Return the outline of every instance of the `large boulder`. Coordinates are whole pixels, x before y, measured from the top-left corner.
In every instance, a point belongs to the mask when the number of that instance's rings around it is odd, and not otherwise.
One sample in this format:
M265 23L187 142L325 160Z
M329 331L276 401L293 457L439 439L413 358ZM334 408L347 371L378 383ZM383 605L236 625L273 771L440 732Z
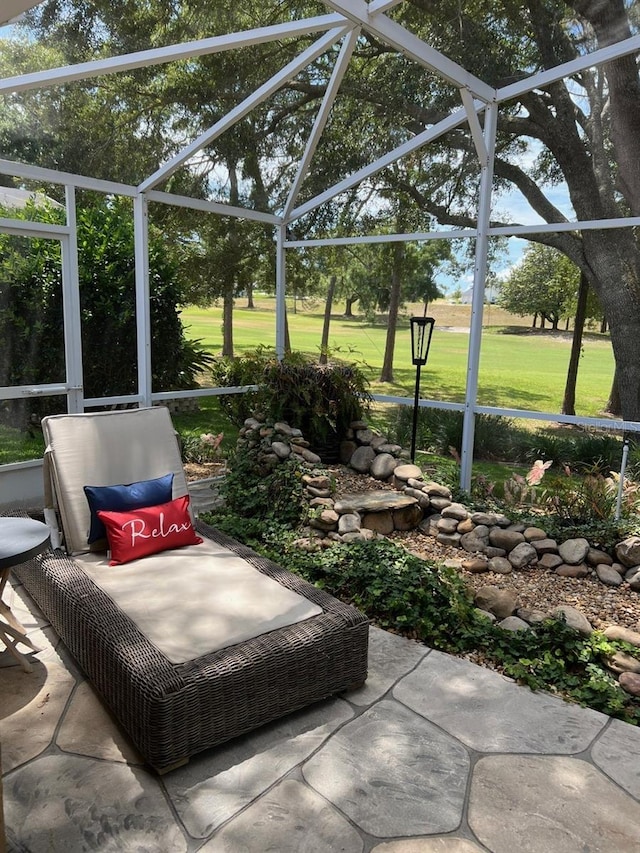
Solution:
M551 610L551 616L565 622L570 627L585 635L591 634L593 629L590 623L581 611L569 605L562 605Z
M368 445L364 445L357 448L351 457L349 465L359 473L368 473L372 463L376 456L375 451Z
M558 551L564 562L570 565L578 565L585 561L590 548L589 542L583 538L576 538L567 540L558 546Z
M512 615L516 611L517 603L516 597L512 592L488 585L481 588L476 594L474 604L479 608L493 613L497 618L502 619Z
M378 453L372 461L370 467L371 476L379 480L387 480L393 473L398 464L398 460L390 454L386 453Z
M640 565L640 536L631 536L618 544L615 549L616 555L619 562L628 567L632 567Z
M526 569L536 564L538 560L538 556L537 552L533 546L525 542L521 542L508 554L507 558L515 569Z
M524 535L518 531L506 530L499 527L493 527L490 532L489 539L491 545L501 548L508 552L511 551L518 545L525 542Z

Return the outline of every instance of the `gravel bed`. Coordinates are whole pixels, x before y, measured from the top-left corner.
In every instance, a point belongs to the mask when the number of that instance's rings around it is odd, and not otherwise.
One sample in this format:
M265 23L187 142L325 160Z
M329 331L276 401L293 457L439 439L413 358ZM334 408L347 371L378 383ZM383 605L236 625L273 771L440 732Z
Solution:
M603 629L612 624L617 624L640 632L640 593L634 592L625 583L616 588L605 586L596 578L577 579L561 577L542 569L515 571L508 575L489 572L477 574L459 569L470 589L476 591L488 584L514 592L517 596L519 606L538 609L547 612L558 606L569 605L577 608L586 616L594 628ZM396 531L389 538L425 559L455 561L460 562L470 556L460 549L441 546L435 539L416 530L404 532ZM393 488L390 484L382 483L369 476L362 476L342 466L337 466L330 469L336 484L336 494L355 493L359 491Z

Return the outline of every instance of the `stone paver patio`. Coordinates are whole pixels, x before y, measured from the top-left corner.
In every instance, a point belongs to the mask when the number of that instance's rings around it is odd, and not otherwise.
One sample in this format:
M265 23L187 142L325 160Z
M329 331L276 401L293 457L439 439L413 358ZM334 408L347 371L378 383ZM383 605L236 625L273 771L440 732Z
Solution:
M0 654L0 735L8 851L120 851L324 853L481 853L636 853L640 848L640 729L516 685L496 673L373 628L371 632L370 677L359 691L328 700L191 760L188 765L160 778L147 770L22 587L7 591L13 609L41 651L31 656L35 671L27 675L6 652Z

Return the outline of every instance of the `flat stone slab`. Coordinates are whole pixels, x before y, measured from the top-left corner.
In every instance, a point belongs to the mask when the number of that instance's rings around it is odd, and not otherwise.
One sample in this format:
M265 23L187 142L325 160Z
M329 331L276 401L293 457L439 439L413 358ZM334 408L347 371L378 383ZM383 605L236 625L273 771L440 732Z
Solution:
M379 490L354 494L347 494L335 500L334 508L340 514L352 512L374 512L400 508L414 505L418 503L417 499L399 492L388 490Z
M343 853L363 853L364 843L359 833L334 809L324 800L305 785L295 780L285 780L229 823L207 843L199 849L202 853L239 853L243 851L276 851L280 853L325 853L329 851L339 851Z
M393 690L393 696L412 710L438 725L470 747L481 752L514 752L552 754L556 753L569 754L578 753L586 749L609 721L608 717L598 712L573 705L543 693L534 693L527 688L514 683L497 673L433 650L413 672L402 679Z
M196 838L204 838L242 810L321 746L333 731L354 715L347 703L338 699L314 704L309 708L293 714L222 746L191 758L189 764L166 775L163 779L168 796L189 833Z
M631 853L640 849L640 805L586 761L564 756L487 756L476 764L471 785L468 818L470 827L481 843L494 853L541 853L546 850L556 853Z
M362 687L344 694L348 701L360 707L369 705L380 698L403 676L409 673L421 659L429 653L428 647L420 643L383 630L374 626L369 627L369 665L367 681Z
M6 773L40 754L52 741L63 711L76 683L72 675L62 666L49 661L45 667L38 658L32 657L33 673L25 673L20 667L14 666L2 669L0 676L0 742L2 746L2 771Z
M56 738L57 745L66 752L109 760L133 764L143 764L143 759L134 748L129 740L122 732L92 687L87 681L76 688L64 716Z
M303 766L303 776L316 791L332 803L364 831L381 838L450 832L458 827L462 818L470 761L467 751L458 743L422 718L396 702L382 700L337 732L321 750Z
M640 728L621 721L612 719L610 725L601 735L593 746L591 752L591 756L596 765L600 768L610 777L633 796L640 800Z
M52 851L59 853L87 850L114 850L136 853L143 850L164 850L180 853L187 851L186 841L154 776L140 769L68 755L40 757L4 779L4 803L9 849L13 849L12 835L20 841L15 850Z

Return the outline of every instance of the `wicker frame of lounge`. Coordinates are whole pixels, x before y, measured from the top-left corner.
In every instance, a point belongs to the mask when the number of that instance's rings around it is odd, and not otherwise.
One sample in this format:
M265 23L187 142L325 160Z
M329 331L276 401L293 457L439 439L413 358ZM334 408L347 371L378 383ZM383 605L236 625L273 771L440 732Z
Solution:
M192 756L311 703L362 684L367 677L368 621L363 614L208 526L198 522L199 533L234 551L263 573L320 606L323 612L315 617L181 664L172 664L89 577L74 559L59 551L45 553L14 570L148 764L161 773L183 764Z

